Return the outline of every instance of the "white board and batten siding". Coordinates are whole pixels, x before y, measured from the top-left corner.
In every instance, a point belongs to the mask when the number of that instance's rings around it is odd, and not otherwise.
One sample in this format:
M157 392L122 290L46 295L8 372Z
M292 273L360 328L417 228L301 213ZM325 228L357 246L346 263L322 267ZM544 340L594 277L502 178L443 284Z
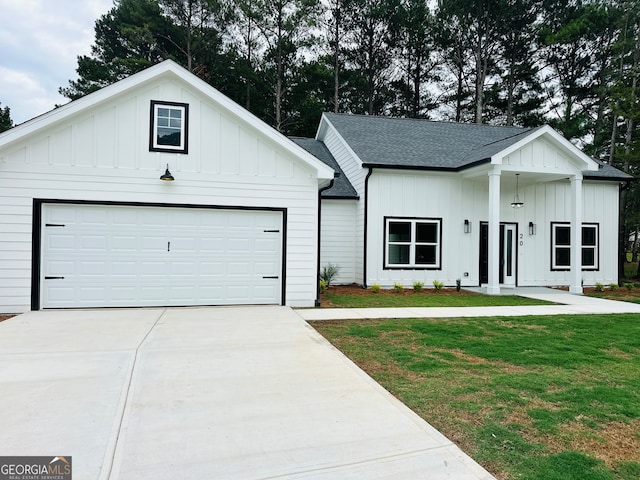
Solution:
M430 287L435 279L449 286L454 285L457 278L461 278L464 284L477 284L478 244L472 239L477 238L477 227L472 229L474 235L463 233L464 218L480 218L474 212L478 207L478 203L469 202L463 205L466 199L474 194L473 184L467 185L459 175L448 173L408 171L375 170L369 181L369 203L368 232L369 252L367 258L367 285L377 283L386 288L391 288L397 281L410 288L414 281L424 282L425 287ZM385 217L403 218L433 218L442 220L441 245L441 269L384 269L385 229ZM464 277L466 271L470 276Z
M353 277L347 275L347 269L339 275L339 283L364 283L364 205L366 176L369 170L363 168L360 160L326 118L322 116L318 137L326 146L342 169L359 196L360 200L350 201L355 209L353 219L355 231L355 239L344 248L350 249L352 244L354 249L353 261L349 263L349 268L353 265L354 272ZM334 207L328 206L329 212L323 215L323 225L326 218L330 218L334 211L338 216L334 222L339 223L346 220L347 211L350 211L352 207L344 205L338 210ZM328 263L331 257L327 251L322 265ZM337 251L336 261L330 260L334 263L345 255ZM326 202L323 199L323 209ZM329 230L328 235L333 235ZM323 238L326 236L323 231Z
M410 288L414 281L423 281L428 288L435 279L453 287L457 279L461 279L463 285L475 286L479 284L479 245L480 223L488 220L488 183L485 177L469 178L453 173L415 172L384 170L375 170L369 181L369 199L367 284L377 283L390 288L397 281ZM570 285L570 271L551 271L551 222L571 222L571 186L567 180L556 180L522 185L519 194L524 203L522 208L514 209L510 206L513 196L512 180L504 176L502 180L500 206L500 221L517 224L519 237L517 251L518 259L517 284L521 286L543 286ZM384 217L442 218L442 250L441 269L384 269ZM599 270L583 272L584 285L617 282L617 272L618 186L616 182L585 180L583 184L583 222L599 224ZM536 235L529 235L528 222L536 223ZM471 233L464 233L464 219L471 222Z
M321 269L329 264L337 265L339 269L338 273L331 284L351 284L356 283L356 264L359 257L357 247L357 230L355 221L357 204L357 200L340 200L322 199L321 228Z
M14 313L29 310L31 303L31 245L34 199L142 205L240 207L281 210L286 212L286 259L286 304L294 306L312 306L316 296L318 170L298 158L296 151L286 148L255 126L174 75L160 75L78 111L64 114L68 106L47 115L60 115L60 119L39 129L27 124L30 129L25 136L0 147L0 308L1 313ZM187 103L189 107L189 154L149 152L150 100ZM165 182L158 180L167 164L176 181Z

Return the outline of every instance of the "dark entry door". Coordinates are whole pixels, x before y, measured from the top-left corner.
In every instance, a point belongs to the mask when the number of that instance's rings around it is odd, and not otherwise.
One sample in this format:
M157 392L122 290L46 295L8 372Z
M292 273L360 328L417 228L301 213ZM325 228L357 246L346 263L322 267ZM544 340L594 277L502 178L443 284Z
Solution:
M511 224L507 230L504 224L500 224L499 237L499 284L505 284L505 269L511 283L514 278L515 248L515 230ZM480 279L480 283L488 283L488 268L489 264L488 259L488 222L481 222L480 227L480 262L479 267ZM508 244L504 243L507 236Z

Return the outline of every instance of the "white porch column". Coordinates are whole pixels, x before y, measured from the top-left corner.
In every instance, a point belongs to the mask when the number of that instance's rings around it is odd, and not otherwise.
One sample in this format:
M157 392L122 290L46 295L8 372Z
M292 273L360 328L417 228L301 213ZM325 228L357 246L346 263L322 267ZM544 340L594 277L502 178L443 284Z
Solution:
M571 268L570 293L583 294L582 281L582 180L583 176L579 174L571 177L572 216L571 219Z
M489 197L488 228L488 277L487 294L494 295L500 294L499 277L499 273L500 243L499 239L500 231L500 191L501 169L501 165L495 165L489 173Z

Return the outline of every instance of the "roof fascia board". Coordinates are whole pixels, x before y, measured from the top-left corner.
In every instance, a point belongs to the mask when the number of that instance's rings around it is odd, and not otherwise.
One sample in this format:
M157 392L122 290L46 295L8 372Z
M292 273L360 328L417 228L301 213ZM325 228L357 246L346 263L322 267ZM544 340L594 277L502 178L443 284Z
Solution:
M502 160L507 156L534 140L543 136L550 139L555 145L563 149L573 157L577 159L579 163L583 164L585 170L596 171L599 169L597 162L592 159L551 127L547 125L534 130L519 141L492 156L491 161L492 164L502 164Z
M326 135L327 130L330 129L333 131L343 146L353 158L354 158L361 168L366 168L364 163L351 147L349 144L340 133L338 129L333 125L327 117L325 113L323 113L321 119L320 125L318 129L318 133L316 139L324 142L324 135Z
M359 195L351 196L336 196L326 195L328 196L323 195L321 200L359 200L360 196Z
M422 166L394 165L386 164L364 163L362 164L363 168L387 169L400 170L430 171L447 173L464 171L490 162L489 158L466 164L461 166L453 167Z

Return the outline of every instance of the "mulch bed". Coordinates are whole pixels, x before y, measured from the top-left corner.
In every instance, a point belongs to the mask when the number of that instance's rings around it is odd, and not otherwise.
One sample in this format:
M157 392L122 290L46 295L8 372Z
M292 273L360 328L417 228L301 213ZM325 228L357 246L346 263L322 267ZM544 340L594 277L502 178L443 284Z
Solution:
M419 293L410 288L405 288L402 292L398 293L393 289L382 289L377 293L373 293L370 288L365 289L358 285L355 284L351 285L333 285L329 287L325 293L333 294L361 296L378 295L391 295L396 296L400 295L404 296L419 295L474 295L478 295L480 294L462 289L458 292L455 287L447 288L442 288L441 290L437 291L433 288L424 287Z
M417 292L410 288L404 288L401 292L397 292L393 289L382 289L377 293L372 292L371 289L365 289L355 283L351 285L331 285L321 296L321 305L324 307L330 307L334 306L327 296L327 294L338 295L367 296L403 296L426 295L451 295L476 296L481 294L462 289L458 292L455 287L447 288L443 288L438 291L433 288L425 288L419 292Z
M0 322L1 322L8 319L13 317L15 315L1 315L0 313Z

